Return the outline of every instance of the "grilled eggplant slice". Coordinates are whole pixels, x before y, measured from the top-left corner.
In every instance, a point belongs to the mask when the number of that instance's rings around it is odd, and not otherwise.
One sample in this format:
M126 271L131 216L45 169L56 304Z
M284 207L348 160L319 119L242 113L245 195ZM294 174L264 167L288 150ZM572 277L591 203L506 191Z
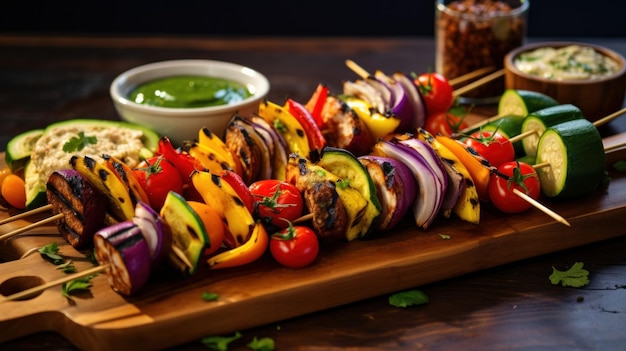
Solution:
M92 248L94 234L104 225L106 210L106 200L87 178L77 171L72 169L63 169L52 172L46 184L46 194L48 203L52 205L52 211L56 214L63 214L62 218L57 222L57 228L64 239L75 248L80 251L88 250Z

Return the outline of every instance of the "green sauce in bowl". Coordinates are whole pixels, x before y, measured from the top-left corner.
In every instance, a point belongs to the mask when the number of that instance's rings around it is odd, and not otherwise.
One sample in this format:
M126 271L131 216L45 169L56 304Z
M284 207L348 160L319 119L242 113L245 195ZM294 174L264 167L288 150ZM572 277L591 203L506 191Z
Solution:
M174 76L154 80L138 86L130 92L128 99L136 103L160 107L179 108L193 108L224 105L235 103L250 97L252 94L245 86L236 82L225 79L203 76Z

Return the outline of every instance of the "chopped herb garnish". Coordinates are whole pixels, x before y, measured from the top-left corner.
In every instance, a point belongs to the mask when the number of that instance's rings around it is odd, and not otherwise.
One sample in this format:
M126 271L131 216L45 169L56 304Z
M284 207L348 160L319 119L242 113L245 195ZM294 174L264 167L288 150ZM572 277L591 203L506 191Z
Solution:
M389 302L392 306L396 307L400 307L404 308L409 306L425 304L429 302L429 298L426 294L419 290L410 290L408 291L401 292L393 294L389 298Z
M55 264L58 265L63 263L64 262L64 258L60 255L58 253L59 250L57 242L53 242L49 244L42 247L38 250L41 255L50 260Z
M71 299L71 294L77 291L86 291L90 289L92 285L91 280L94 276L93 275L82 278L80 278L64 283L62 286L62 295L67 298Z
M275 350L275 344L273 339L265 337L265 338L258 339L257 337L253 337L255 338L249 343L247 345L251 350L258 351L271 351Z
M233 336L229 337L217 336L212 336L201 339L201 343L205 345L209 349L220 351L228 351L228 344L242 337L242 333L236 332Z
M451 238L450 235L445 234L441 233L439 233L439 235L442 239L447 240Z
M588 276L590 272L583 268L584 264L581 262L577 262L572 265L572 267L565 271L561 271L552 266L553 271L549 278L552 284L558 285L560 282L562 286L579 287L586 286L589 282Z
M75 273L78 271L77 270L70 259L66 262L58 264L57 269L61 270L65 273L72 274L70 273Z
M345 189L348 188L350 184L349 179L342 179L344 180L340 180L337 182L337 186L341 189Z
M215 293L209 292L204 292L203 294L202 292L201 298L206 301L214 301L218 299L219 297L219 295Z
M77 136L73 137L63 145L63 151L68 153L71 152L80 151L86 147L91 144L96 144L98 139L94 136L85 136L84 132L80 131Z
M626 172L626 160L621 160L614 163L613 166L614 169L619 172Z

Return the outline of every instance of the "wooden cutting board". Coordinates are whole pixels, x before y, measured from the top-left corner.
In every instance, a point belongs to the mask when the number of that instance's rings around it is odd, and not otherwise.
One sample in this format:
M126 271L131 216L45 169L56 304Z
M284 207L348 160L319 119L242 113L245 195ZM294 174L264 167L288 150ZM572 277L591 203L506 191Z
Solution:
M566 202L552 202L542 198L543 203L567 219L572 227L562 225L535 208L523 214L505 215L483 203L480 225L469 224L454 218L439 218L428 231L417 230L408 216L400 228L369 241L356 241L322 248L319 259L313 266L303 269L286 269L266 257L246 267L201 272L190 278L180 278L166 269L155 272L151 281L136 297L124 298L111 290L104 275L97 276L89 293L79 294L70 300L63 297L59 286L51 287L32 299L0 303L0 342L42 331L56 331L81 349L90 350L132 349L139 350L160 349L197 340L207 336L225 334L380 295L417 287L421 285L539 255L624 235L626 223L626 175L613 172L608 191L599 190L584 199ZM79 271L91 267L91 263L62 240L53 226L45 226L14 237L0 244L0 257L7 262L0 264L0 292L4 295L63 277L63 273L37 253L21 256L31 250L55 241L59 243L63 255L73 260ZM41 215L37 218L16 221L0 227L0 235L46 216ZM626 148L615 148L608 156L609 164L626 157ZM625 142L626 134L605 139L605 147ZM218 293L218 301L206 302L200 297L205 292ZM1 212L1 219L10 214Z

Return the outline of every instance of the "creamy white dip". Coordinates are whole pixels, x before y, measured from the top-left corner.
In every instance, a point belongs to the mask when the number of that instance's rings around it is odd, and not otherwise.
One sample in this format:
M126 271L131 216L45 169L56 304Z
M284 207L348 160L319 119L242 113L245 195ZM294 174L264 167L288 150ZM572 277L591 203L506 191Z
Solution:
M592 47L575 45L571 45L560 48L544 47L522 53L516 57L514 62L516 67L523 72L548 79L557 80L576 80L597 79L610 75L619 70L620 67L617 61L599 52Z
M100 160L103 154L111 155L121 160L132 168L140 163L140 152L144 145L141 139L143 135L142 131L126 128L119 128L110 126L84 125L79 124L75 125L65 125L52 128L42 135L36 143L31 153L31 161L33 169L39 177L29 177L26 181L26 189L34 189L40 184L45 184L53 171L60 169L71 168L69 161L73 155L83 156L87 155L95 159ZM95 137L95 143L86 143L82 150L64 151L63 146L73 138L77 138L82 131L85 137Z

